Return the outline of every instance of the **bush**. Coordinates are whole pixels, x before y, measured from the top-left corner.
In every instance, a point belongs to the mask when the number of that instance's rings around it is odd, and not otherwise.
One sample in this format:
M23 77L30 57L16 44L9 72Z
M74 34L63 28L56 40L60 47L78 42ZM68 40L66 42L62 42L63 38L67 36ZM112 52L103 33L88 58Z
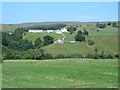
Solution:
M88 45L90 46L94 44L94 41L92 40L88 40Z
M117 23L112 23L113 28L114 27L117 27Z
M53 59L53 58L52 54L48 53L45 54L45 59Z
M68 57L63 54L60 54L56 56L55 59L63 58L67 58Z
M84 57L87 58L94 58L93 54L88 54Z
M88 36L89 35L88 31L84 30L83 35L87 35Z
M72 58L83 58L82 55L78 54L73 54L68 57Z
M112 25L111 24L111 22L107 23L108 26Z
M115 58L118 58L119 60L119 55L117 54L116 53Z
M86 58L99 59L100 59L100 54L88 54L87 53Z
M78 31L78 34L82 34L82 31Z
M109 59L113 59L113 56L109 54L107 57Z
M75 36L75 40L78 41L82 42L83 40L85 43L85 37L82 35L79 34Z
M48 45L53 43L54 42L54 38L48 35L46 36L44 36L44 45Z

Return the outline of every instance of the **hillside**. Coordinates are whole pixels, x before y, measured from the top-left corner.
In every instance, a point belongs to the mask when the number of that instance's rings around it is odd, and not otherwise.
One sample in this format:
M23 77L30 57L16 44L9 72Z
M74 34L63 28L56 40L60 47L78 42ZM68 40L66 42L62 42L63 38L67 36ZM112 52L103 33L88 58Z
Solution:
M34 45L35 40L38 38L40 38L43 42L43 37L47 35L52 36L54 39L55 40L59 38L62 39L63 37L64 36L60 34L50 33L31 33L27 32L26 35L23 35L23 39L30 40L31 40Z
M89 53L94 53L94 49L88 46L87 43L82 42L84 43L78 43L80 42L73 44L69 43L59 44L53 44L42 48L46 51L44 52L50 53L54 56L56 56L60 54L62 54L68 56L77 54L78 55L83 55L84 56L88 54L88 53L91 54Z
M16 30L14 29L18 27L12 25L6 24L0 24L0 31L11 31Z
M50 53L54 56L56 56L60 54L63 54L67 56L68 55L79 54L85 56L85 55L95 53L95 51L93 51L97 48L98 49L98 53L101 53L103 50L105 54L109 54L113 55L118 53L118 29L116 28L112 28L114 27L108 26L108 27L104 29L100 29L95 26L87 26L85 27L78 27L76 32L72 33L74 34L64 33L65 37L66 36L65 40L68 41L66 40L70 41L69 40L73 41L75 36L79 30L83 31L83 29L85 29L89 32L89 36L86 36L86 42L69 43L65 42L64 44L53 44L43 47L42 48L46 51L44 52ZM33 44L35 40L40 37L42 39L45 35L49 35L55 38L55 39L62 38L63 36L58 34L52 33L47 34L45 33L40 34L36 33L25 33L27 34L23 36L23 39L32 40ZM89 46L87 42L89 40L93 40L95 44L91 46ZM99 30L99 32L96 31Z
M103 50L105 54L109 54L113 55L118 53L118 37L115 35L105 35L107 36L103 35L98 35L100 36L91 36L87 37L86 41L89 39L93 40L95 43L93 46L90 46L86 43L88 42L82 42L81 44L81 42L73 44L71 43L57 44L53 44L42 48L48 53L50 53L54 56L56 56L60 54L68 55L77 54L84 55L82 56L89 54L95 53L94 49L95 50L96 47L98 49L98 53L101 53Z
M66 24L67 26L74 25L82 25L82 26L86 25L84 26L89 25L94 25L92 26L96 25L97 22L82 22L70 21L66 21L64 22L31 22L27 23L13 24L0 24L0 31L3 31L1 30L6 31L12 31L16 29L14 28L22 27L26 27L38 25L45 25L58 24ZM107 22L99 22L102 23L106 23L111 22L109 21ZM117 21L110 21L112 22L116 22Z

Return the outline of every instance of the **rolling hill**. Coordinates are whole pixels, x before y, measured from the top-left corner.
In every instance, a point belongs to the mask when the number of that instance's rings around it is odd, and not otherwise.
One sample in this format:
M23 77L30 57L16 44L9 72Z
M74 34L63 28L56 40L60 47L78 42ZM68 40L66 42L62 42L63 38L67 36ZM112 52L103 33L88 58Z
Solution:
M89 36L86 36L86 42L82 42L70 43L65 42L64 44L53 44L43 47L42 48L46 51L44 52L50 53L54 56L56 56L60 54L63 54L67 56L69 55L78 54L85 56L85 55L95 53L95 49L97 48L98 49L98 53L101 53L103 50L105 54L109 54L113 55L118 54L118 29L116 28L112 28L114 27L108 26L108 27L104 29L100 29L100 31L98 32L96 31L100 28L98 28L94 26L85 26L87 27L78 27L76 32L72 33L74 34L64 33L65 37L66 36L65 40L67 41L72 40L73 42L75 36L79 30L83 31L84 28L89 32ZM64 36L53 33L48 33L50 34L44 33L40 34L36 33L25 33L27 34L23 36L23 39L32 40L33 44L35 40L40 37L43 40L42 38L46 35L49 35L55 38L55 39L60 38L64 38L62 37ZM94 45L90 46L89 46L87 42L88 40L92 40L94 41Z
M22 27L26 27L38 25L45 25L58 24L66 24L67 26L74 25L80 25L85 26L83 25L87 26L85 25L90 25L90 24L94 26L94 24L95 26L97 22L83 22L69 21L66 21L62 22L30 22L26 23L14 24L0 24L0 31L12 31L16 29L14 28ZM102 21L104 22L99 22L102 23L114 22L118 22L116 21L110 21L106 22Z

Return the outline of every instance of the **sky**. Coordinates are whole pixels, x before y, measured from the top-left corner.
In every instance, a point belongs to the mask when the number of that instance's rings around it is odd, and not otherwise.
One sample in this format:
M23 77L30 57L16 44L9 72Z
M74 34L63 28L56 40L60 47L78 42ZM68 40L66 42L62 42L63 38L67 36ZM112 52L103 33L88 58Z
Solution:
M118 19L118 3L116 2L2 2L2 22L0 23L7 24L13 24L33 22L50 22L67 21L73 21L86 22L90 22L107 21L117 21Z

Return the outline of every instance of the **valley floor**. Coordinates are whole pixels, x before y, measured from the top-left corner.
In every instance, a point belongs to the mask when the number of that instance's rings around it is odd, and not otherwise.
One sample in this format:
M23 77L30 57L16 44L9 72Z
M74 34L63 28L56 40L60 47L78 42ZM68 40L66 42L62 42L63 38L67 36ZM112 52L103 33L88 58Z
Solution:
M72 58L68 59L64 59L38 60L5 60L2 66L3 74L2 81L2 87L5 88L117 88L118 86L118 60L112 59L89 59Z

